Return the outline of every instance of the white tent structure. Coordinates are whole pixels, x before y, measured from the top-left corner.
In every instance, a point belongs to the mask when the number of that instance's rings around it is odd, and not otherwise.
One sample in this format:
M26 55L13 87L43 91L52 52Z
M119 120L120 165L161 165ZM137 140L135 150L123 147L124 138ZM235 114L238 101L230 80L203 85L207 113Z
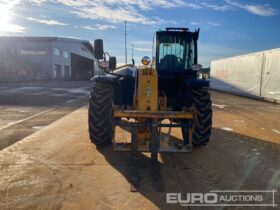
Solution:
M211 69L210 74L211 80L210 85L212 89L254 97L262 99L276 102L280 103L280 48L276 49L249 54L213 61L211 64Z

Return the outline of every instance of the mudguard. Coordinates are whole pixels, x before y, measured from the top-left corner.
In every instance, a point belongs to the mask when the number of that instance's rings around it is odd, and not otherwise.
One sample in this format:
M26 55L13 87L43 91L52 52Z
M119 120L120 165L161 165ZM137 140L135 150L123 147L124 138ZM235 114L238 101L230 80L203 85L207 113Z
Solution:
M135 83L135 78L129 75L124 77L120 77L108 74L107 75L97 76L92 79L93 82L97 82L109 84L113 86L114 96L114 104L120 106L132 106L133 102L133 98Z
M113 84L117 82L118 78L116 76L110 75L98 75L100 76L96 76L91 80L94 82L109 83L113 85Z
M209 88L209 83L211 83L207 80L201 79L187 79L184 81L185 87L192 89L207 88Z

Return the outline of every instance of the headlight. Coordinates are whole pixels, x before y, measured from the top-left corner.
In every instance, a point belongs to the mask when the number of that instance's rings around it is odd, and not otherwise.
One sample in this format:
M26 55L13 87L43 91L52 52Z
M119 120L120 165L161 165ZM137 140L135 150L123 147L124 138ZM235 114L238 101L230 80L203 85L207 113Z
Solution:
M145 64L145 66L150 64L151 63L151 59L147 56L145 56L141 59L143 60L141 61L144 66Z

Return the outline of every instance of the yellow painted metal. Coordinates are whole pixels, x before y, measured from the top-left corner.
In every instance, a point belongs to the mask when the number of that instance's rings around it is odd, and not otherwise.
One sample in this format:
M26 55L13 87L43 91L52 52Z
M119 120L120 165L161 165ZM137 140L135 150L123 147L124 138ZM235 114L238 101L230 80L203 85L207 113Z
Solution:
M147 113L158 110L158 78L157 71L152 69L148 67L140 67L137 72L137 86L136 95L134 96L136 104L135 105L135 110L140 111ZM144 142L150 141L151 139L151 133L150 128L147 128L143 127L141 128L137 128L137 135L138 143L141 144L147 144ZM145 118L136 118L137 122L140 123L144 123L149 119Z
M190 111L183 112L167 111L145 111L127 110L115 110L114 113L114 117L134 118L147 118L166 119L193 119L193 113L190 109Z
M181 111L167 111L167 98L164 92L158 92L158 79L157 70L146 67L142 67L137 70L136 92L135 90L134 99L133 110L124 110L114 109L114 117L122 118L135 119L136 123L143 124L149 124L153 118L160 121L164 119L188 119L192 120L194 115L193 109L185 108ZM142 148L143 151L150 151L150 143L152 136L151 128L149 126L145 127L137 127L137 142L138 148ZM192 137L192 128L189 128L190 142ZM179 149L173 149L172 151L176 151ZM167 150L170 151L170 149Z
M147 67L143 67L138 69L137 85L137 89L135 98L136 100L136 110L143 111L157 111L158 109L158 82L157 71Z
M157 71L152 69L148 67L140 67L137 72L138 72L137 79L137 87L135 99L136 99L136 105L135 109L138 111L141 111L145 113L148 113L152 111L157 111L158 109L158 82ZM150 128L147 128L143 127L141 128L137 128L137 135L138 143L141 144L147 144L144 142L150 141L152 137L152 134ZM140 123L144 123L149 119L145 118L136 118L137 122Z

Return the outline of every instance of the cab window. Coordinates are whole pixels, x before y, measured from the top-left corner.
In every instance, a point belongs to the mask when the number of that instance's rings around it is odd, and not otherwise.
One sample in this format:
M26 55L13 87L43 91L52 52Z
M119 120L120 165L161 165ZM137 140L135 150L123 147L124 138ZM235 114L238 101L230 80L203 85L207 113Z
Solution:
M194 62L194 53L195 48L194 45L194 41L191 39L186 39L186 38L182 36L168 35L162 35L159 40L158 69L160 71L182 70L186 70L191 69L192 66Z

